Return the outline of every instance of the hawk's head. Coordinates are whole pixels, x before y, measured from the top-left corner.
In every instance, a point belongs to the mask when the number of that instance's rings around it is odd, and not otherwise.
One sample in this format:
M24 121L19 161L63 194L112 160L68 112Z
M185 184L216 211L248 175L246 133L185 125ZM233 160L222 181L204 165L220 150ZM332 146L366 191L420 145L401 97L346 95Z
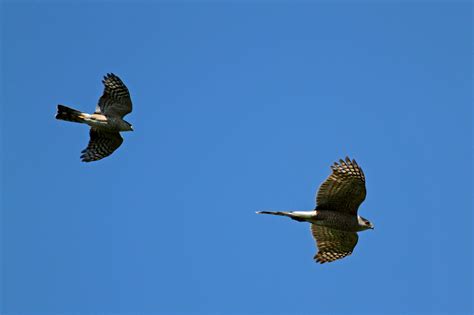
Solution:
M360 216L358 216L358 223L361 230L372 229L374 229L374 227L372 223L368 220Z
M124 121L126 124L124 132L125 131L132 131L134 130L132 125L128 122L124 120Z

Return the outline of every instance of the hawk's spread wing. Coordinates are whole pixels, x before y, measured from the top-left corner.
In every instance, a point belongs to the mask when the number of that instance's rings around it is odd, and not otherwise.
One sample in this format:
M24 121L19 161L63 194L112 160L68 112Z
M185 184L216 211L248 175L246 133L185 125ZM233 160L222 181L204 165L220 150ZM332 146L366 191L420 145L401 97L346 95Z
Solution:
M90 140L88 146L80 153L84 153L81 156L82 161L87 162L96 161L108 156L111 154L122 144L123 140L119 132L107 132L101 131L91 128L90 131Z
M365 179L363 171L357 164L355 160L350 160L347 156L345 161L341 160L335 163L331 166L332 174L323 182L318 191L316 201L317 205L316 210L328 210L341 211L356 215L359 206L364 200L366 196Z
M107 116L117 116L121 118L132 111L132 104L130 96L128 89L119 77L111 73L105 76L103 81L104 87L104 91L102 96L100 97L99 102L96 108L96 113L101 113Z
M351 254L358 241L358 235L354 232L347 232L322 226L317 226L311 223L311 231L318 247L318 251L314 258L317 262L321 263L331 262L345 257Z

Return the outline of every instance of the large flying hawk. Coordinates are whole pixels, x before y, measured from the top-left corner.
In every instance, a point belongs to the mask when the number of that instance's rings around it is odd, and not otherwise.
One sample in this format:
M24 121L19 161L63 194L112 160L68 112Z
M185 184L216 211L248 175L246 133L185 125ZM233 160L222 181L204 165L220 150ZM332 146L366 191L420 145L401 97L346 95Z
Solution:
M322 263L331 262L335 260L343 258L351 254L358 241L358 232L374 228L374 226L366 219L357 214L357 210L366 197L365 178L364 174L362 170L355 161L346 157L345 161L341 159L339 163L335 163L331 166L332 174L322 183L317 194L316 201L317 205L314 211L292 211L288 212L282 211L275 212L269 211L261 211L256 213L286 216L297 221L311 223L311 231L319 250L314 258L317 262Z
M90 132L90 140L87 148L82 151L81 159L85 162L97 161L111 154L122 144L123 140L120 134L121 131L133 131L133 126L122 118L132 111L132 103L128 89L119 77L111 73L105 76L103 81L104 87L104 91L93 114L88 114L62 105L58 105L56 119L87 124L91 127Z

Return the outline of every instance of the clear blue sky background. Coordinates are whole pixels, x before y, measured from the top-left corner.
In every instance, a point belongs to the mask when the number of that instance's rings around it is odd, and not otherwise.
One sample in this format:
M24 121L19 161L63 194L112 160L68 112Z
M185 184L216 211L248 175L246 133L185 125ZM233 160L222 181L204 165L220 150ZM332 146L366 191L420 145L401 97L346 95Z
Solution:
M6 2L1 5L2 145L2 314L440 314L473 314L473 218L472 5L468 2L318 3L263 2L229 3L89 3L51 4ZM315 250L308 224L277 217L255 215L257 209L313 210L317 186L330 174L329 164L346 155L356 158L366 173L368 194L359 213L376 224L375 231L362 232L353 256L331 264L319 265L312 261ZM100 80L106 72L115 72L130 87L135 111L126 118L136 128L112 156L96 163L81 163L78 156L88 141L88 127L53 119L58 102L91 112L103 90Z

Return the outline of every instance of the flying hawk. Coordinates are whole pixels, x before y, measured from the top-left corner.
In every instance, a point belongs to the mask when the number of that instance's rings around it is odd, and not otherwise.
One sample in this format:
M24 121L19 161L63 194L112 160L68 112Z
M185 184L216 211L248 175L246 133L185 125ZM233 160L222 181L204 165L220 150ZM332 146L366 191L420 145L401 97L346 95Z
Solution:
M111 73L104 76L103 82L104 86L104 91L93 114L88 114L62 105L58 105L56 119L80 123L84 123L90 125L90 140L87 148L82 151L81 159L85 162L97 161L111 154L122 144L123 140L120 134L121 131L133 131L133 126L122 118L132 111L132 103L128 89L118 76Z
M331 262L345 257L351 254L358 241L358 232L374 228L371 222L357 214L357 210L366 197L365 178L363 171L358 165L355 160L346 157L345 161L341 159L339 163L335 163L331 167L332 173L321 185L316 197L316 208L312 211L292 211L288 212L280 211L276 212L270 211L261 211L256 213L261 214L267 214L285 216L300 222L307 222L311 223L311 230L317 246L319 250L314 257L315 261L321 263Z

